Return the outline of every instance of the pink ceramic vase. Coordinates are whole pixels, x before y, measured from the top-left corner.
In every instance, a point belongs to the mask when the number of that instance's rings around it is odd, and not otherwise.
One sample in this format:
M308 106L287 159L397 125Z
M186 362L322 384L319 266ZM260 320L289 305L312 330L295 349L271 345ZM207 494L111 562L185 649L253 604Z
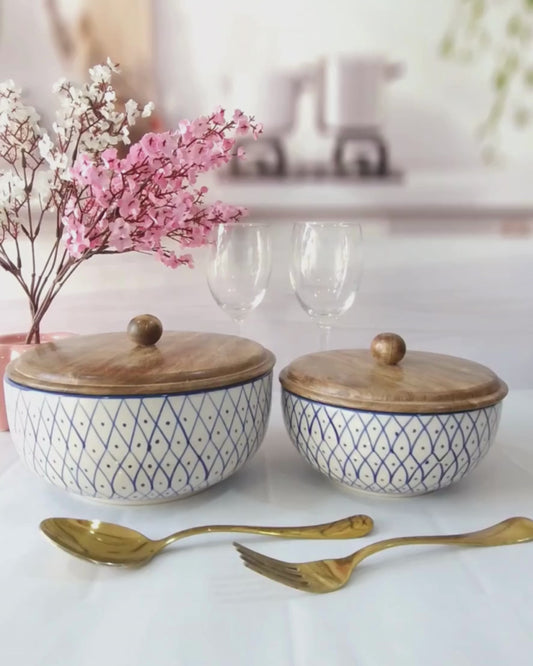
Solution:
M26 334L20 333L18 334L4 335L0 335L0 431L5 431L9 430L5 406L3 380L5 370L10 361L18 357L24 352L34 346L34 343L30 344L25 344ZM70 333L59 332L57 333L47 334L41 335L41 342L48 342L71 336Z

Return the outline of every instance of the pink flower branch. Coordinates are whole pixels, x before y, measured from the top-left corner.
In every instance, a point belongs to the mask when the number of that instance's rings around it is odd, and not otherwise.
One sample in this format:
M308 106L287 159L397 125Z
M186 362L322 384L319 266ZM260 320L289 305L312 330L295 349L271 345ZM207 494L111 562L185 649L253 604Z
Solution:
M171 241L185 249L205 244L214 225L237 220L245 213L244 209L219 202L205 204L206 187L195 187L199 175L222 166L235 156L245 157L241 148L235 153L235 137L249 133L257 137L262 130L262 126L238 109L229 119L220 107L211 115L180 122L177 131L147 134L121 158L115 146L129 143L129 129L140 115L148 116L153 108L149 103L142 111L131 99L121 111L115 107L116 94L110 82L115 67L109 60L107 65L98 65L90 70L91 82L77 88L65 80L55 86L61 102L54 128L54 139L39 126L39 117L33 108L25 105L13 82L0 83L0 267L15 277L27 297L32 320L26 341L39 341L41 321L65 283L83 262L98 254L112 254L136 251L151 254L167 266L193 265L189 253L178 254L167 245ZM41 235L53 213L55 227L51 242L49 233L43 240ZM23 266L22 242L29 243L30 266ZM49 243L42 259L41 246Z

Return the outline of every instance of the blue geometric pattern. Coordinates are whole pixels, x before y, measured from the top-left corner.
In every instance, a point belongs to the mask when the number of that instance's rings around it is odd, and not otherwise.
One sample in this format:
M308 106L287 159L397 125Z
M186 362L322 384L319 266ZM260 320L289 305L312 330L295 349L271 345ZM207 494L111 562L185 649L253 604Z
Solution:
M282 394L282 406L285 424L294 445L314 468L333 479L353 488L374 493L405 496L426 493L448 486L472 471L488 450L496 433L501 413L501 403L478 410L444 414L391 414L340 408L305 399L284 390Z
M272 372L260 378L240 385L198 393L156 396L101 397L60 394L28 389L5 380L5 391L12 438L21 457L35 473L57 486L86 497L123 503L146 503L166 501L198 492L228 477L240 468L257 450L263 439L268 421L271 402Z

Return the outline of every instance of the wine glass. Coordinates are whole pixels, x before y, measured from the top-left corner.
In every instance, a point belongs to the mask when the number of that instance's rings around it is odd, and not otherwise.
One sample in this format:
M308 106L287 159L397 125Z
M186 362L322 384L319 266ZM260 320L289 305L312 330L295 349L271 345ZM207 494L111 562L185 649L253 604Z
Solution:
M242 332L242 323L248 314L260 304L265 295L270 276L272 263L271 242L269 224L247 221L219 224L213 229L207 271L207 279L210 291L217 304L231 317L238 327L239 336Z
M355 300L362 268L362 239L360 225L355 222L312 222L296 223L293 227L290 266L290 275L292 287L302 307L318 324L320 331L320 346L323 351L328 348L332 322L349 310Z

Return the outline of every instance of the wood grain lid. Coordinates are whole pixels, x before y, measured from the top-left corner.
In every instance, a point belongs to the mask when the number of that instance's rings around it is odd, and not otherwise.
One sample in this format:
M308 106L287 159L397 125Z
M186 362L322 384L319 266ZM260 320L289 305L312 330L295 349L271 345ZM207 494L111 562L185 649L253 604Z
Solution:
M508 391L507 385L489 368L466 359L427 352L407 351L405 343L401 337L392 333L383 333L375 337L369 350L339 350L315 353L300 357L282 370L279 378L284 389L302 397L328 404L357 409L390 413L447 413L476 409L495 404L504 398Z
M15 383L32 388L72 394L97 395L149 395L190 392L234 385L257 378L271 371L275 362L274 355L256 342L239 337L219 334L191 332L163 332L160 320L150 315L141 315L131 320L126 333L112 333L73 337L36 346L10 363L6 370L6 376Z

